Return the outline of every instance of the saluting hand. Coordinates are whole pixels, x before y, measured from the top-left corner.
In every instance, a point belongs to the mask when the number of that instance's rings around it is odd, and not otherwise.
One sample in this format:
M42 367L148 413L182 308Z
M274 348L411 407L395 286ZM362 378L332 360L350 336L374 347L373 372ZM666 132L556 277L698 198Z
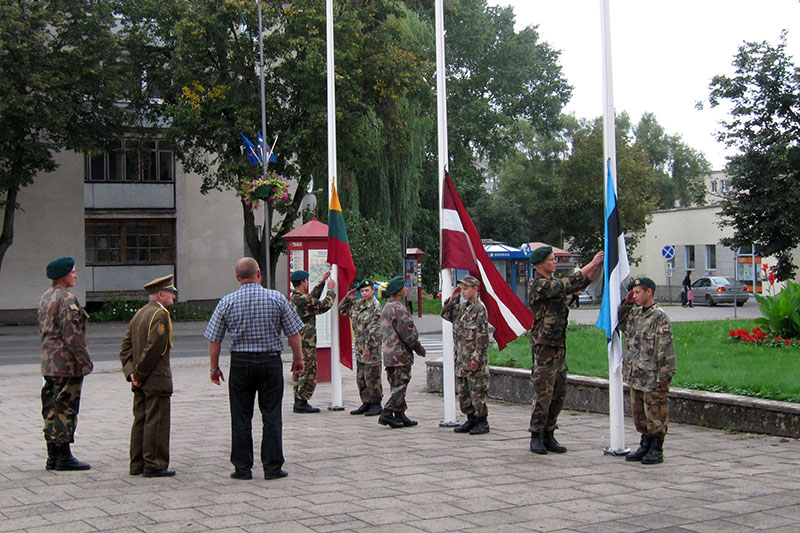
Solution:
M450 297L451 301L452 301L459 297L461 293L461 287L459 284L452 292Z
M354 299L355 297L356 289L351 289L346 293L345 298L350 299Z
M634 303L633 296L633 292L631 289L626 296L625 300L623 301L628 304L632 304Z

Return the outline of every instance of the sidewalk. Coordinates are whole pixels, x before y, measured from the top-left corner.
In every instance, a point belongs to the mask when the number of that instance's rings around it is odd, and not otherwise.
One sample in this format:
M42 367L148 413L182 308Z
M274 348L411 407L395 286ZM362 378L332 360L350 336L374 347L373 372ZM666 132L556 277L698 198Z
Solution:
M528 452L528 407L490 402L491 433L483 436L458 435L437 426L442 417L442 397L424 392L424 365L418 357L408 395L409 415L421 422L418 427L393 430L378 425L376 419L325 411L317 415L296 415L291 412L291 384L286 380L284 398L284 449L288 479L265 482L256 466L253 481L230 480L228 390L209 383L206 357L176 359L172 420L171 466L179 473L172 479L146 479L126 474L132 398L115 362L98 363L96 371L86 378L74 453L94 466L87 472L44 471L45 454L41 431L38 364L2 366L6 377L0 409L4 422L3 445L0 449L0 531L56 531L60 533L91 531L351 531L648 531L663 528L673 531L796 531L800 516L800 441L724 432L674 423L665 443L665 464L648 467L601 455L608 438L607 416L564 411L557 436L569 449L568 454L539 456ZM358 405L353 373L343 372L344 399L348 410ZM324 408L330 398L330 384L320 384L311 402ZM628 418L626 440L632 447L638 439Z

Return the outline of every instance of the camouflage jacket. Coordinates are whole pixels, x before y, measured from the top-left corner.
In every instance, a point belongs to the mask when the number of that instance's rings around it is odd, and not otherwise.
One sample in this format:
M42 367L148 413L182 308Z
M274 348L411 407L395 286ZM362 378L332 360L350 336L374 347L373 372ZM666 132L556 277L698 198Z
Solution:
M537 271L528 284L528 302L534 316L534 320L530 338L531 345L538 344L556 346L566 346L566 332L569 313L566 296L572 293L580 292L589 285L590 280L578 272L565 277L554 277L548 278L542 275Z
M354 299L345 298L340 301L339 308L339 313L350 318L354 334L358 362L373 365L381 363L381 345L382 341L380 324L381 310L380 304L374 296L368 301L362 299Z
M424 357L426 353L418 338L418 333L411 315L407 310L403 302L389 300L381 312L381 326L383 361L385 367L412 366L414 358L413 351Z
M94 369L85 339L85 333L88 321L88 315L80 305L76 297L61 285L53 284L40 298L38 310L38 323L42 341L41 362L41 371L43 376L62 377L79 377L87 375Z
M488 349L489 341L487 311L483 303L478 299L471 303L467 301L457 304L449 298L443 304L441 314L442 318L451 322L453 326L454 347L456 356L456 377L466 377L472 373L471 362L476 361L478 365L478 372L488 372Z
M322 300L319 299L325 286L326 281L321 281L307 294L293 288L290 294L290 301L304 325L300 333L302 344L306 347L316 347L316 316L325 313L333 306L335 295L334 291L328 289L326 297Z
M141 383L141 390L149 394L166 396L171 395L173 391L170 361L170 350L172 346L172 326L169 311L155 301L150 301L138 311L131 320L120 350L120 358L125 379L130 381L130 375L134 373L134 378Z
M636 389L650 392L660 390L656 382L669 382L676 372L676 358L670 321L665 312L656 304L645 310L624 302L619 305L618 318L618 330L625 335L625 344L622 373L624 381Z

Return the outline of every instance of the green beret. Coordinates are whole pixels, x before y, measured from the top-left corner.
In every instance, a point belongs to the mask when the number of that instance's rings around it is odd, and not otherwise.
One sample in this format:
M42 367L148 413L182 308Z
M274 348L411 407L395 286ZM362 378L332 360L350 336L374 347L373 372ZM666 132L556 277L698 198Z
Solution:
M405 280L403 276L397 276L388 281L387 288L383 291L386 295L391 296L399 292L405 285Z
M160 277L153 280L144 285L144 289L147 290L149 294L154 294L160 291L165 290L173 292L177 294L178 291L173 282L174 276L175 275L171 274L166 276Z
M535 265L545 260L553 251L552 246L542 246L533 251L529 259L530 263Z
M290 277L290 281L294 282L299 281L305 280L309 277L309 273L306 271L302 270L293 271Z
M633 279L630 284L630 288L640 286L649 288L654 291L656 290L656 286L655 282L651 279L647 277L638 277Z
M372 280L368 279L364 279L357 285L356 290L359 290L363 288L370 287L374 287L373 282Z
M46 272L48 278L54 280L62 278L71 272L75 264L74 258L63 256L53 260L47 265Z
M475 277L470 275L465 275L462 279L458 281L458 284L462 284L466 286L479 287L480 285L480 281L476 278Z

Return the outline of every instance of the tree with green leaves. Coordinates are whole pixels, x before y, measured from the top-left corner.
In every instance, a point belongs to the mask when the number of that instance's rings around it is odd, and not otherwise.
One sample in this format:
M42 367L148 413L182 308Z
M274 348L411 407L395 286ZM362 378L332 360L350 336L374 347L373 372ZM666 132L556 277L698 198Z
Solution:
M784 30L777 45L766 42L743 43L734 58L735 73L731 76L721 75L713 77L709 101L712 107L729 104L731 118L722 122L718 139L739 152L729 158L726 172L730 176L732 189L723 197L722 205L723 225L733 228L735 234L722 242L727 246L736 247L757 244L762 256L777 256L776 276L779 281L793 278L796 268L792 259L792 252L800 243L800 108L800 68L794 65L786 50L786 34Z
M138 109L152 120L161 117L186 169L202 176L201 191L226 190L238 192L259 173L240 152L239 133L260 130L257 5L253 2L217 2L210 0L154 0L135 4L119 1L134 80L149 79L158 88L160 99L140 98ZM421 165L426 154L424 144L434 126L429 116L434 103L428 82L433 58L428 58L429 28L399 0L347 0L336 3L335 12L338 180L343 209L357 209L371 220L399 231L408 229L417 208ZM298 217L299 204L310 185L318 193L323 221L327 212L327 152L325 4L317 0L298 0L291 2L263 2L266 97L268 136L278 135L278 163L271 168L297 184L296 192L270 233L272 271L286 243L277 237L289 231ZM242 202L246 241L253 256L263 264L265 241L256 232L253 208Z
M112 31L115 22L110 3L104 0L88 2L76 0L43 1L31 0L15 0L0 3L0 141L0 206L3 214L0 235L0 265L14 238L14 224L16 209L25 208L17 203L20 189L32 183L38 173L55 171L57 165L52 155L57 151L99 149L118 132L125 118L124 110L116 105L121 95L122 72L118 70L119 41Z

